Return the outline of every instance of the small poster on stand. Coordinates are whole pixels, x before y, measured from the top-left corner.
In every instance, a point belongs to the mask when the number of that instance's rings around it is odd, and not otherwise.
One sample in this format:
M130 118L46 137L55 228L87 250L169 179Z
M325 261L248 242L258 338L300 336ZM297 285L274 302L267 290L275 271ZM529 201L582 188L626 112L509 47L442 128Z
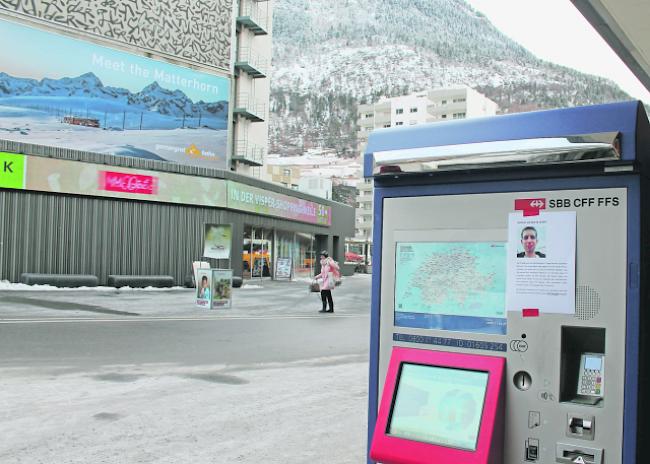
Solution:
M211 307L212 279L212 269L205 268L201 268L196 270L196 305L200 307L209 308Z
M213 309L220 309L231 308L232 300L232 289L233 271L230 269L212 269L212 300L210 308Z
M291 258L287 257L281 257L276 259L275 279L291 279L291 269L292 267Z

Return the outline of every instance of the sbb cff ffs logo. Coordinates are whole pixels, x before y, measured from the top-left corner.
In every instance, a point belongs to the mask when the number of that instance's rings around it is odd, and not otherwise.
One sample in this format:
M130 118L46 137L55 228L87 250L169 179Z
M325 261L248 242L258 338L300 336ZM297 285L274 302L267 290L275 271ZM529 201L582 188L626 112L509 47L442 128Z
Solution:
M536 199L535 199L530 202L530 206L533 208L540 209L544 207L545 205L545 204L544 200Z

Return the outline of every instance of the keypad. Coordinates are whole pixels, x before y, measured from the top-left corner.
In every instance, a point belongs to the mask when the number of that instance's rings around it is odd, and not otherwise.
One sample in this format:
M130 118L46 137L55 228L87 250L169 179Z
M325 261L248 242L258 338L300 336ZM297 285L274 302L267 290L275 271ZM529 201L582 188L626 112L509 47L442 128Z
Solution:
M580 387L580 394L587 395L600 395L602 390L602 379L600 370L586 369L582 377L582 381Z

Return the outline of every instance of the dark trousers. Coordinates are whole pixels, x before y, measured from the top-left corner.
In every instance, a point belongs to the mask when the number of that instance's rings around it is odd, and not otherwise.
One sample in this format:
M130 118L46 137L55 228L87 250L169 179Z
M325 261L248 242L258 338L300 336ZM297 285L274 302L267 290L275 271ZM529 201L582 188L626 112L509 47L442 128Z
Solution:
M322 310L326 310L327 304L325 303L329 302L329 307L330 311L334 311L334 307L333 300L331 290L321 290L322 308Z

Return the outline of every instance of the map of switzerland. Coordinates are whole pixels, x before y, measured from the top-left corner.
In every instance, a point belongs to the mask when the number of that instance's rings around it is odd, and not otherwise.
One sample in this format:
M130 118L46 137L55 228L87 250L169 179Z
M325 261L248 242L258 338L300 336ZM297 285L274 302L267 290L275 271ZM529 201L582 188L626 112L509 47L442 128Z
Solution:
M397 243L395 297L396 312L404 312L462 316L504 318L505 311L506 249L503 243L477 242L411 242L413 243Z

